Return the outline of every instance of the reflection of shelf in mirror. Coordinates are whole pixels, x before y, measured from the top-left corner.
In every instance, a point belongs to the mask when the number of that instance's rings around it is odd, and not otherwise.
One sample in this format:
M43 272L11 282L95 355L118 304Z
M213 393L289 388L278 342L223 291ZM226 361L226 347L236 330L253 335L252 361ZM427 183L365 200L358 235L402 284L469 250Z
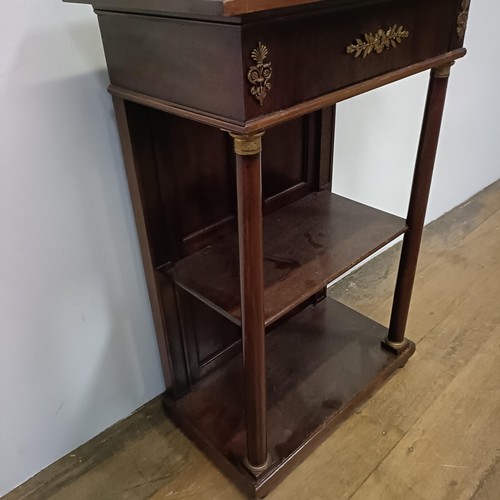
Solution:
M328 297L314 306L310 306L278 326L266 336L268 447L273 463L271 467L259 480L257 485L248 480L247 473L239 467L239 457L245 456L245 440L242 356L238 355L196 384L195 389L175 403L170 403L175 409L169 412L172 418L187 434L200 443L199 435L206 453L251 495L255 486L260 496L266 493L280 474L286 474L298 464L294 461L294 453L305 443L311 443L310 451L327 438L331 431L351 413L356 406L368 398L396 368L404 365L416 348L411 342L399 357L383 349L380 343L387 333L386 328Z
M264 281L265 321L268 326L319 291L330 282L404 232L407 228L404 220L381 211L325 191L312 193L296 202L264 217ZM180 261L167 271L177 284L223 314L235 323L240 323L240 305L238 240L236 231L215 244Z

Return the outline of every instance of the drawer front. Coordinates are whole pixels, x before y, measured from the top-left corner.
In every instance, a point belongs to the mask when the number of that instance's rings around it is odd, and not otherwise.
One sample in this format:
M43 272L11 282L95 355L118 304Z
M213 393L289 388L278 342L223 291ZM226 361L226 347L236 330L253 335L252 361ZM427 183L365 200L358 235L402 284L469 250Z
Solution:
M169 103L187 110L240 124L266 114L282 110L364 80L443 54L461 46L464 38L458 35L470 0L376 0L376 2L355 9L351 7L341 10L337 7L303 10L294 14L271 11L262 18L243 17L240 25L108 12L98 12L111 83L116 86Z
M311 14L293 19L289 17L258 22L243 27L243 53L248 55L247 92L245 98L246 118L251 119L267 113L287 108L303 101L320 96L357 82L443 54L456 47L458 0L429 0L419 1L397 0L359 9L340 12ZM263 64L270 64L271 75L267 82L258 81L250 70L257 68ZM265 46L265 59L258 61L258 52L253 52L260 44Z

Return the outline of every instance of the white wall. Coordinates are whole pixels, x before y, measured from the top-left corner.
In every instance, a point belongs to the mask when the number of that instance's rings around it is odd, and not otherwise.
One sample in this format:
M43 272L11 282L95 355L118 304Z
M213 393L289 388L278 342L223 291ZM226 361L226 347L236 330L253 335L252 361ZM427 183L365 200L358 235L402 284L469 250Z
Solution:
M90 7L64 4L58 0L3 0L0 4L0 250L0 496L164 390L145 284L110 99L106 91L107 79L96 19Z
M143 274L110 99L106 92L107 76L95 17L90 7L64 4L57 0L4 0L0 5L0 141L0 496L164 390ZM453 71L428 219L433 219L500 177L500 121L500 67L494 56L496 20L500 18L500 5L494 0L474 1L467 38L469 57L459 62ZM405 213L427 77L419 76L338 106L335 190L396 213Z

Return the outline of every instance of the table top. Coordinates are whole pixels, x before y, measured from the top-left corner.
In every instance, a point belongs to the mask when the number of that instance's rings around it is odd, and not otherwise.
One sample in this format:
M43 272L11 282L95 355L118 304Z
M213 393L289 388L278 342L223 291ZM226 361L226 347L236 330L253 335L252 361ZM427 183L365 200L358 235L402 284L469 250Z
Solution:
M277 9L305 6L320 6L343 9L388 2L390 0L62 0L69 3L92 4L96 10L108 10L122 12L131 12L160 15L184 15L188 17L209 16L236 16Z

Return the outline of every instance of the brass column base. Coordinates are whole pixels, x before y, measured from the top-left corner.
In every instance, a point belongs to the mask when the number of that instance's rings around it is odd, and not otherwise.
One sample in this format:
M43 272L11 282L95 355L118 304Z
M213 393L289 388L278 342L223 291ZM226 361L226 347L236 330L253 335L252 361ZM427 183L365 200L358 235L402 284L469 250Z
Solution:
M381 343L382 347L397 355L399 355L407 348L409 344L409 340L405 338L402 342L396 342L390 341L387 336Z
M272 463L272 460L270 454L268 454L266 460L262 465L257 466L251 465L246 456L243 460L243 466L256 478L257 478L264 472L269 468Z

